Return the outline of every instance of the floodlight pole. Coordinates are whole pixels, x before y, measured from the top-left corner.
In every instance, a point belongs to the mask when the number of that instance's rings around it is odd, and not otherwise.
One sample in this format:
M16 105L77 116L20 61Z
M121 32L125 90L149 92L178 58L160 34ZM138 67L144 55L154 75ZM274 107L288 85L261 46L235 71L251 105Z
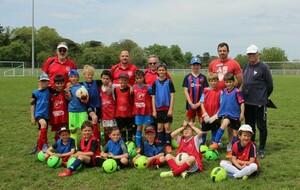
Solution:
M34 0L32 0L32 75L34 75Z

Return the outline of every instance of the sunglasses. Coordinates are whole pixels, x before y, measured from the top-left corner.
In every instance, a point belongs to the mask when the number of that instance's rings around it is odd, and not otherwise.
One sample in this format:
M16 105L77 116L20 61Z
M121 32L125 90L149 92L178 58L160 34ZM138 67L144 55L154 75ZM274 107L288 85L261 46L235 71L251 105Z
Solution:
M64 49L59 49L59 52L66 52L68 50Z
M156 65L156 62L151 62L153 63L149 63L149 65Z

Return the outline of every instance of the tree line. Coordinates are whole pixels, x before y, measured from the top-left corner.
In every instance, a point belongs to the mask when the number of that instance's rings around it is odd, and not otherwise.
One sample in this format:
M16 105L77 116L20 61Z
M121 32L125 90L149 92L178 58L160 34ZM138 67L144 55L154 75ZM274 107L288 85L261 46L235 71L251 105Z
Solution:
M118 57L121 50L125 49L129 51L131 55L131 61L139 67L146 67L146 60L148 56L154 54L159 57L160 61L172 68L182 68L189 67L189 61L194 55L190 52L182 52L181 48L177 45L165 46L167 45L154 44L147 47L140 47L137 43L130 39L126 39L106 45L100 41L91 40L80 44L75 42L71 39L65 38L59 35L55 29L47 26L43 26L40 28L35 30L34 34L35 38L35 63L41 66L48 57L54 56L57 45L57 43L63 41L67 42L70 52L69 56L76 64L79 68L86 64L92 65L96 68L109 68L120 60ZM32 31L32 27L26 27L26 26L15 28L0 26L0 61L20 61L31 62ZM261 51L261 60L268 62L274 62L274 65L270 67L277 67L282 68L282 63L278 64L278 62L289 61L284 50L278 47L272 47L270 48L263 48ZM203 67L207 67L210 62L219 56L210 55L209 51L195 55L201 58L203 63ZM246 55L239 54L234 59L238 61L242 66L249 61L248 60Z

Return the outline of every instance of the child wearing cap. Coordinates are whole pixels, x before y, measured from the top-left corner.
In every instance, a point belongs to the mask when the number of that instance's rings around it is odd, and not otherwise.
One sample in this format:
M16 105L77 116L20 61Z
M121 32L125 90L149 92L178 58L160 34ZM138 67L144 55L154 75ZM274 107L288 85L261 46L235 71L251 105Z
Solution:
M148 158L147 161L146 166L148 167L152 167L156 169L157 169L162 165L165 163L165 155L164 148L162 142L155 138L156 134L156 131L154 127L150 125L146 127L145 128L145 136L146 140L142 143L140 153L135 156L132 161L133 161L134 164L136 160L140 155L143 155L147 157Z
M251 141L251 136L254 134L250 125L244 124L239 128L238 133L239 137L239 141L235 142L232 147L232 157L231 162L226 160L222 160L219 165L224 168L227 172L227 176L233 178L241 178L245 180L251 175L258 171L259 167L258 161L256 155L256 148L255 144Z
M62 164L65 166L70 156L74 154L75 152L75 143L74 139L70 138L70 132L68 128L66 127L61 127L59 131L58 132L59 138L52 146L47 149L45 154L44 155L44 156L47 160L49 157L50 156L54 155L58 157L62 158Z
M77 129L80 129L82 123L88 119L88 116L86 110L86 106L76 94L79 94L76 92L82 89L80 88L86 88L78 82L79 80L79 74L77 70L76 70L71 69L68 75L70 83L67 84L65 89L66 99L70 102L68 102L69 122L69 128L71 132L71 136L75 141L75 145L77 149L78 147L78 138Z
M89 99L87 107L87 112L89 116L89 120L90 118L92 120L94 137L96 137L99 141L100 143L100 137L99 120L101 113L101 98L98 89L102 84L102 80L95 80L93 79L94 75L94 71L95 69L91 66L86 64L83 68L83 75L86 81L82 83L88 91L89 95Z
M203 88L203 92L200 99L202 112L202 123L201 130L206 132L210 130L212 135L211 141L215 141L215 137L218 129L219 129L220 125L220 120L219 120L217 115L220 107L220 99L222 92L217 86L218 80L218 75L216 72L212 72L208 74L208 79L210 87ZM203 134L202 137L203 144L207 143L206 142L206 134Z
M58 130L59 131L61 127L67 127L68 125L68 103L65 97L64 86L65 88L65 80L63 75L56 75L54 78L54 85L55 89L51 90L50 99L50 119L49 124L51 127L51 131L56 133L55 134L54 138L56 142L59 138Z
M133 86L133 115L135 115L135 124L137 125L136 138L135 142L137 147L137 153L141 152L140 151L141 146L142 142L142 135L143 125L149 125L153 123L152 112L152 108L151 87L145 84L145 80L144 73L142 70L137 70L134 75L135 77L135 83Z
M171 139L171 125L173 118L174 101L174 97L175 89L172 81L166 77L167 69L166 65L162 64L158 66L157 70L159 78L153 83L152 88L152 102L153 116L156 120L157 124L157 135L158 139L166 145L166 152L170 153L172 152Z
M201 65L202 64L200 58L196 57L195 57L190 60L191 69L191 73L187 74L184 79L182 85L184 89L184 93L186 100L186 116L189 120L191 122L195 122L196 115L198 115L199 121L200 124L201 122L201 104L200 99L202 94L205 87L208 87L206 76L200 73Z
M96 138L93 135L93 126L91 122L87 120L82 123L81 128L82 137L80 141L80 149L74 154L70 156L75 158L77 158L76 159L69 168L65 169L60 173L57 175L60 177L71 176L76 169L82 164L84 164L88 167L93 167L97 164L95 160L96 156L100 155L100 150L98 146L98 142Z
M117 124L121 132L123 140L126 142L127 141L132 141L133 135L132 126L134 122L133 115L132 117L133 98L131 92L131 88L128 84L129 80L129 76L127 73L123 72L121 73L120 73L118 77L120 86L116 87L114 91L114 93L116 101L116 111L115 116Z
M30 99L31 104L30 108L31 118L31 124L34 125L38 124L39 133L37 141L37 147L33 149L29 154L33 154L42 150L44 152L47 150L48 146L47 134L47 130L49 119L50 94L50 90L48 89L49 81L50 80L48 75L43 73L39 77L38 82L39 80L39 85L38 89L34 90Z
M168 154L165 157L168 164L172 171L166 172L161 172L160 176L163 177L171 177L181 175L185 179L188 173L192 173L197 171L201 172L202 170L202 155L199 149L202 141L202 136L203 132L195 126L193 122L188 123L184 120L182 127L179 128L172 132L172 138L176 139L179 144L179 146L176 152L175 156ZM189 155L188 156L185 161L180 167L176 162L176 156L181 153L185 153ZM193 136L193 132L197 133L195 134L197 135Z

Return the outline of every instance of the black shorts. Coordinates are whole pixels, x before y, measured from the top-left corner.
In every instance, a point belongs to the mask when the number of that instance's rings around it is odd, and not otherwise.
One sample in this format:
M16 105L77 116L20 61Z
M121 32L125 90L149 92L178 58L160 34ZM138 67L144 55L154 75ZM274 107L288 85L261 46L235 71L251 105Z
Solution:
M211 131L209 130L214 131L219 129L221 125L220 122L207 123L203 122L202 121L202 125L201 130L204 131Z
M131 129L133 126L134 122L134 118L132 117L117 117L116 119L117 125L120 130L124 129L122 128Z
M98 118L98 122L100 122L101 116L101 108L93 108L91 107L87 109L88 117L89 120L93 120L92 119L89 115L89 113L94 112L96 113L94 114L96 114Z
M157 111L157 115L156 122L159 123L172 123L173 117L171 117L167 116L168 112L168 110L163 110L161 111Z
M95 161L97 167L102 167L103 162L107 159L103 159L99 157L97 157L96 156ZM126 166L122 164L120 160L121 159L114 159L117 163L118 166L120 166L120 168L124 168Z
M40 120L42 119L46 121L47 125L47 129L48 127L49 120L46 119L41 116L37 116L35 119L36 123L37 121L38 126L38 130L40 130L41 127L39 121Z
M237 120L227 117L229 116L224 116L224 120L225 118L228 119L229 119L230 123L228 127L232 128L234 130L238 130L239 129L241 124L239 120Z

